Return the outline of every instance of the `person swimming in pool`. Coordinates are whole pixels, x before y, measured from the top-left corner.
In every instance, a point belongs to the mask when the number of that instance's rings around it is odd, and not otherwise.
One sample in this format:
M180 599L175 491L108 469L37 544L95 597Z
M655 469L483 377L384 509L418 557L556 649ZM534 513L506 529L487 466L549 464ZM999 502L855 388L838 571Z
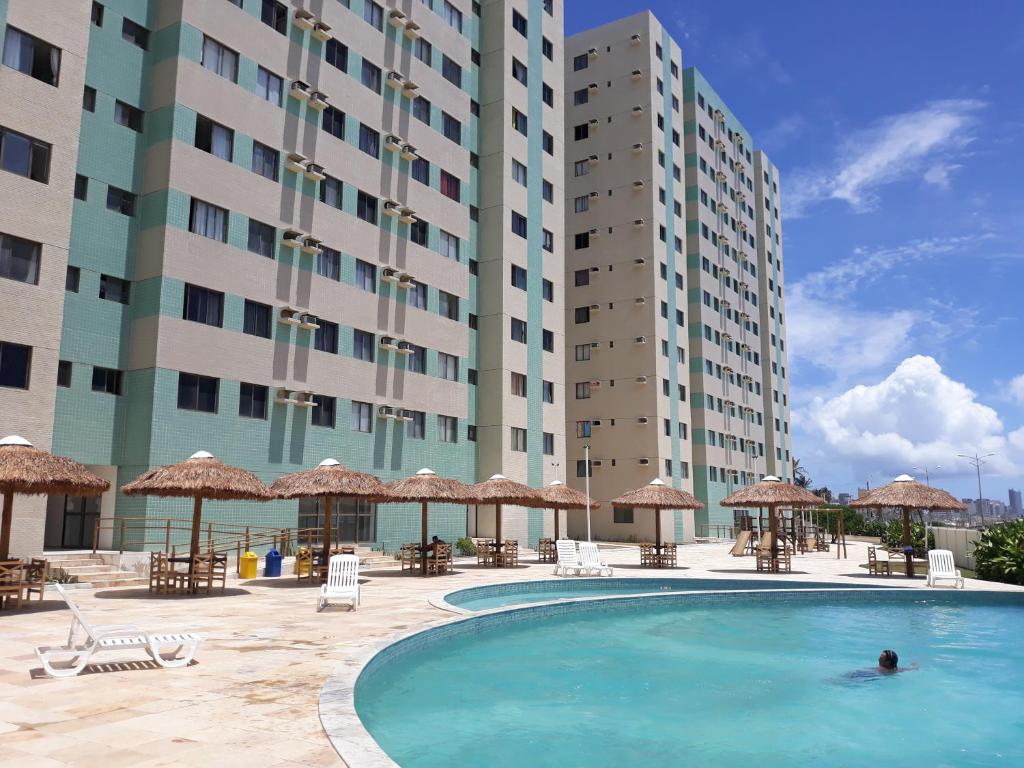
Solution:
M878 661L878 667L871 669L856 670L848 673L843 676L848 679L873 679L908 671L913 671L918 669L918 663L914 662L909 670L899 668L899 657L895 650L887 649L881 652Z

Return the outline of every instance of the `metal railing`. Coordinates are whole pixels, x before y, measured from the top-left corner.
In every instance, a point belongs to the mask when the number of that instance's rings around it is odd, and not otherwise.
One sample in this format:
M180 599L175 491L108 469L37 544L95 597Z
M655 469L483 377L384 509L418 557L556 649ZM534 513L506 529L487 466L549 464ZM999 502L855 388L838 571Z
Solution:
M702 524L697 527L697 539L731 540L735 539L734 527L730 525L714 524Z

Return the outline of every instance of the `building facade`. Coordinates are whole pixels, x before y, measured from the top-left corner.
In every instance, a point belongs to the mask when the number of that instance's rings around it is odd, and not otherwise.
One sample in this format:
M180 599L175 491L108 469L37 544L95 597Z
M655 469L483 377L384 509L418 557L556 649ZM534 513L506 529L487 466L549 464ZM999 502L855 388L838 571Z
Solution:
M1008 494L1008 498L1009 502L1008 506L1011 515L1018 518L1024 516L1024 504L1022 504L1022 494L1020 490L1013 489L1009 489Z
M561 310L552 309L561 290L562 130L555 99L561 97L561 10L541 0L404 2L388 8L369 0L339 2L255 0L78 3L57 13L26 0L0 3L3 60L4 144L31 159L3 164L0 229L3 234L0 403L4 433L20 433L38 446L73 457L119 486L150 467L176 462L201 448L268 481L331 457L391 480L424 467L471 483L496 471L537 486L554 475L550 459L563 451ZM96 520L149 519L188 514L181 501L121 497L115 490L99 500L19 500L17 529L16 552L91 546ZM391 549L418 536L418 518L399 506L343 505L342 536ZM210 520L295 527L316 522L317 505L278 501L264 505L209 504ZM432 514L433 531L450 540L467 532L467 509L452 506ZM533 268L524 295L509 290L507 273L512 262ZM525 190L509 181L512 156L536 168ZM535 539L545 529L541 515L523 513L520 537ZM510 397L510 370L530 376L525 400ZM514 72L513 57L530 69L525 81ZM529 324L520 344L512 317Z

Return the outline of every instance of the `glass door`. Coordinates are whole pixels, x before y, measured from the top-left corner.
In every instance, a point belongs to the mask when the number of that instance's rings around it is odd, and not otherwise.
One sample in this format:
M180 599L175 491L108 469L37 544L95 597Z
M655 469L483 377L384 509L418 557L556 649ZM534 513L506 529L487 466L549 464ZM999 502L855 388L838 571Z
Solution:
M96 524L100 515L100 497L76 497L66 496L65 500L61 547L72 549L91 549L93 545L93 538Z

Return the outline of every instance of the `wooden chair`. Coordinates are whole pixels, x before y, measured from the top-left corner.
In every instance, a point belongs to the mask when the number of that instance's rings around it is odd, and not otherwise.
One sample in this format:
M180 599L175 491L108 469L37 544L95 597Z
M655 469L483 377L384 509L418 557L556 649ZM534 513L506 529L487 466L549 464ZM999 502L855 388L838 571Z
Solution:
M755 554L757 571L765 571L771 569L771 532L764 532L761 537L757 550Z
M786 544L780 550L778 554L778 564L779 572L791 573L792 558L793 550L790 545Z
M432 557L427 558L427 574L443 574L451 570L452 562L451 545L446 543L437 543Z
M5 600L8 604L13 600L16 608L20 608L23 599L24 569L22 561L18 560L0 561L0 609L4 608Z
M868 547L868 572L872 575L891 575L891 564L888 558L879 560L876 547Z
M169 589L174 587L175 578L174 576L175 570L166 553L162 552L150 552L149 582L149 592L166 593Z
M662 545L662 549L660 557L660 565L663 567L677 567L677 545L674 543L667 543Z
M518 540L506 540L501 548L496 554L498 564L502 567L515 567L519 565L518 556Z
M24 570L25 600L29 601L33 592L38 593L40 602L44 599L45 588L48 577L48 563L45 559L37 558L33 558L25 563Z
M489 566L494 564L495 560L495 554L492 548L492 540L484 538L476 540L475 544L476 548L478 565Z
M194 591L205 585L206 593L210 594L215 583L219 581L222 593L226 586L226 558L219 557L212 552L196 554L193 560L193 564L191 576L191 583Z
M399 557L402 571L408 570L413 571L420 569L420 557L418 553L416 544L407 543L400 546Z
M655 565L656 555L653 544L645 543L640 545L641 555L641 567L654 567Z

